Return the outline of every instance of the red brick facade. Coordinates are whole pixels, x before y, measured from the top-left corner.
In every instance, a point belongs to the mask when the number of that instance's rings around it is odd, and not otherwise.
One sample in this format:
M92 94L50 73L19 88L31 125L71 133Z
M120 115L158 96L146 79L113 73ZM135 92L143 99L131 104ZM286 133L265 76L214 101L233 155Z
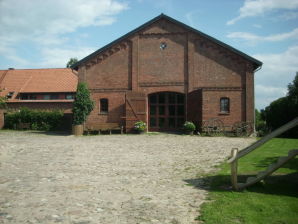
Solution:
M260 66L261 62L256 62L246 55L212 38L181 24L167 16L162 15L156 19L106 47L80 61L74 68L78 70L79 82L86 82L90 89L92 97L95 102L95 108L88 118L86 124L105 122L117 122L126 126L126 130L130 130L132 123L127 120L135 121L141 119L148 123L150 128L148 101L149 94L161 92L172 92L185 94L185 120L193 121L200 126L203 120L217 117L223 120L226 126L239 121L254 121L254 70ZM220 113L220 100L223 96L230 99L230 113ZM109 110L107 114L100 114L100 98L108 98ZM136 98L128 97L128 93L140 93ZM131 107L130 101L140 102Z

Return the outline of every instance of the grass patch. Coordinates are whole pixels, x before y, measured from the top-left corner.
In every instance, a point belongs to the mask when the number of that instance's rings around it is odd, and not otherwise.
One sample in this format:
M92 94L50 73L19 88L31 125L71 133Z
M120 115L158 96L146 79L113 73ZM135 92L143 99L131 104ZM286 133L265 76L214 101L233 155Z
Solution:
M201 208L201 214L197 219L207 224L213 224L217 223L226 224L234 223L257 224L262 224L266 223L275 224L298 224L298 158L296 157L279 169L272 175L266 178L264 182L252 186L242 192L236 192L227 190L230 185L230 168L229 164L225 163L220 166L220 170L212 176L207 176L192 180L185 181L199 188L204 188L203 183L209 183L204 187L210 191L209 195L208 202L203 204ZM279 156L286 156L291 149L298 149L298 139L291 139L275 138L263 145L255 151L240 159L238 164L239 170L239 182L244 181L249 176L255 175L259 171L265 170L268 165L276 161Z

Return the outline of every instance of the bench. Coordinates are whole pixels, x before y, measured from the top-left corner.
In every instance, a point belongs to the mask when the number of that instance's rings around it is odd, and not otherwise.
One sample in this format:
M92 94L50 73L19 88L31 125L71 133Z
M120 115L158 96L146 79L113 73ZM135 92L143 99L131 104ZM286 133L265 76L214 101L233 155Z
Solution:
M121 126L117 123L92 123L94 124L90 124L86 126L86 129L89 135L89 132L94 131L98 131L100 133L102 131L109 131L109 134L112 134L112 130L119 130L123 135L123 126Z
M29 130L31 128L31 124L29 123L24 123L20 122L22 123L17 124L17 129L20 130L25 130L23 129Z

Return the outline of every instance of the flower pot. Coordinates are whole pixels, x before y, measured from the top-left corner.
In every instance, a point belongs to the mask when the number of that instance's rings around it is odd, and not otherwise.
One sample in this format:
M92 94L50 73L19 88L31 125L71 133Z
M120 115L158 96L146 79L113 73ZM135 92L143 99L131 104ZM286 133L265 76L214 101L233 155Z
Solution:
M73 125L72 127L72 131L75 136L79 136L83 135L83 131L84 131L83 125Z
M194 133L194 131L190 131L186 130L185 133L187 135L193 135Z
M133 131L137 134L144 134L145 132L145 130L135 130Z

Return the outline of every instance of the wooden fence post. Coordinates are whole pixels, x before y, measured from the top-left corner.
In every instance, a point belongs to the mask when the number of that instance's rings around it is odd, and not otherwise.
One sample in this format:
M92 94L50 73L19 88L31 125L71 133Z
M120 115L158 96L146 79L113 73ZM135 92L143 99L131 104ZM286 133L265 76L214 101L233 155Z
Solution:
M238 162L237 156L238 150L238 148L233 148L231 152L231 159L230 157L231 163L231 180L232 186L234 190L238 190L238 182L237 178Z

